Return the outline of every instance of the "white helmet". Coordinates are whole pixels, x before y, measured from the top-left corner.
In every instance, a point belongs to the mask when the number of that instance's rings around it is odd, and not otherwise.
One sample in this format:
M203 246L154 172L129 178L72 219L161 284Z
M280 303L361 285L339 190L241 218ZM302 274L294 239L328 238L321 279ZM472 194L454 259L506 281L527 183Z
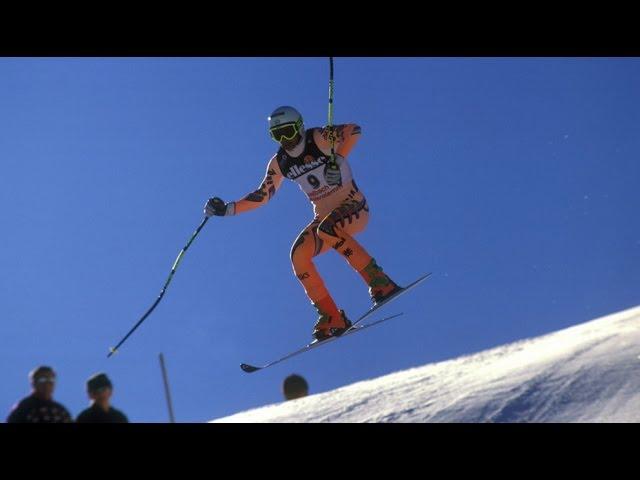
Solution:
M291 140L298 134L303 135L304 133L304 125L302 116L295 108L288 106L281 106L274 110L268 118L269 124L269 129L271 136L275 141L279 142L284 139Z

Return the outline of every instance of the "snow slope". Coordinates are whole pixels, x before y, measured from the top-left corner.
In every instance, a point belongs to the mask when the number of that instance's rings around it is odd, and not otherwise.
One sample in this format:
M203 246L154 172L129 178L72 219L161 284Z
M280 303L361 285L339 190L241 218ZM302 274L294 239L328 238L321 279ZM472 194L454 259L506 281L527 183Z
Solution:
M640 422L640 306L534 339L529 339L468 356L398 372L301 399L255 409L219 419L214 422Z

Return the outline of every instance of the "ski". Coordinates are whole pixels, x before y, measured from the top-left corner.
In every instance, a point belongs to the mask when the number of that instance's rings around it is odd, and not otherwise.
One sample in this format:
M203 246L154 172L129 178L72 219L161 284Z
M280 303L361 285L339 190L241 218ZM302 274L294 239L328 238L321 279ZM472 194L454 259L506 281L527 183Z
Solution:
M390 316L373 322L362 324L361 322L370 316L380 308L386 305L420 284L430 276L432 272L429 272L408 285L402 288L388 298L371 308L353 322L352 326L341 335L332 337L322 341L315 340L301 348L290 353L276 360L261 366L255 366L247 364L241 364L241 369L247 373L251 373L271 366L277 364L297 355L304 353L317 347L331 342L357 332L402 315L402 313Z
M352 327L339 336L334 336L322 341L315 340L301 348L290 353L280 358L261 366L255 366L243 363L240 367L245 373L250 373L270 367L298 355L347 336L358 332L403 315L403 313L393 315L368 323Z
M429 272L419 278L405 287L402 288L394 294L387 298L382 302L378 303L355 321L353 323L349 330L344 333L343 336L352 329L358 324L365 319L375 312L375 311L393 301L418 285L429 277L433 272Z

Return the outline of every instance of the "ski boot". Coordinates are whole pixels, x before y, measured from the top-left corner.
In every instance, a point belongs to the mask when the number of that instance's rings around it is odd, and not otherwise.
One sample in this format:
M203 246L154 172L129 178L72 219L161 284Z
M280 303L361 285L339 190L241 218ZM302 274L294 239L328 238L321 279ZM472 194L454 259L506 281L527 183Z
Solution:
M383 302L401 290L403 289L390 279L387 274L384 273L382 268L377 265L375 259L372 259L368 266L360 272L363 277L369 286L369 293L374 307Z
M352 323L346 316L344 310L339 310L339 316L335 315L331 316L321 313L315 325L312 335L317 341L322 341L334 336L340 336L351 327Z

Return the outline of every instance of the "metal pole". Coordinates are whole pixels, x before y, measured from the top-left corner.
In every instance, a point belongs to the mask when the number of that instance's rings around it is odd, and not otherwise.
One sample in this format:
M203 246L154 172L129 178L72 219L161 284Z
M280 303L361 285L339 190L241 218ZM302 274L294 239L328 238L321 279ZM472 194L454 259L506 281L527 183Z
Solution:
M168 381L168 379L164 359L162 352L159 356L163 379L165 392L168 408L169 413L170 423L175 423L175 419L173 411L172 403Z

